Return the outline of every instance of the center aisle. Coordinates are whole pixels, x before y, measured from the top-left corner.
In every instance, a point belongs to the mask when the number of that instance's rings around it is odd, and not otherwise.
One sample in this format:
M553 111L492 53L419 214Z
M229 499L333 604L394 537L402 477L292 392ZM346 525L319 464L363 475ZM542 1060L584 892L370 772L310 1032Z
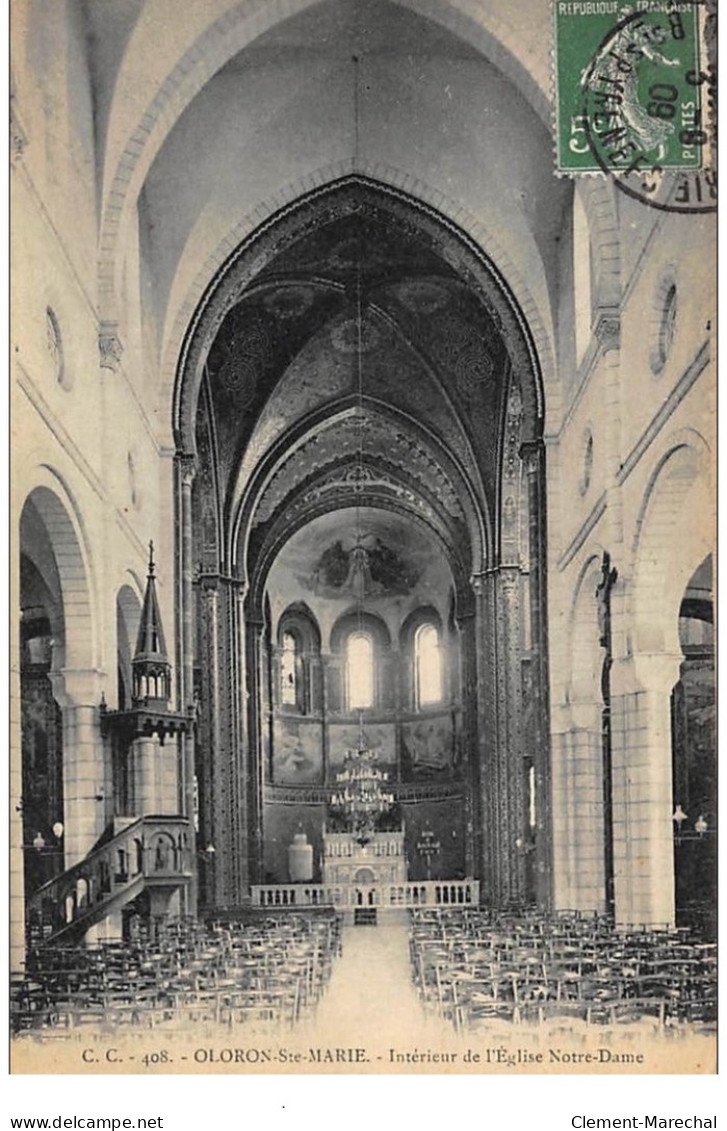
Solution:
M329 985L317 1010L313 1027L318 1038L329 1044L361 1045L369 1042L378 1047L395 1038L416 1043L441 1032L441 1022L425 1015L411 977L407 925L345 926L342 936L343 954L335 960Z

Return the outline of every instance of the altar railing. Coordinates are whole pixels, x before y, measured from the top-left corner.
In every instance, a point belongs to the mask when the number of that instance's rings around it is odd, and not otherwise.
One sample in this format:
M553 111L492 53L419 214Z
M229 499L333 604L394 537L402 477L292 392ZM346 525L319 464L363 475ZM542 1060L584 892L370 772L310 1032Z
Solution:
M253 906L262 907L292 907L331 906L337 909L354 909L358 907L373 907L381 909L415 908L422 907L475 906L479 904L479 880L451 880L412 881L403 883L363 884L355 883L326 885L322 884L256 885L251 888Z

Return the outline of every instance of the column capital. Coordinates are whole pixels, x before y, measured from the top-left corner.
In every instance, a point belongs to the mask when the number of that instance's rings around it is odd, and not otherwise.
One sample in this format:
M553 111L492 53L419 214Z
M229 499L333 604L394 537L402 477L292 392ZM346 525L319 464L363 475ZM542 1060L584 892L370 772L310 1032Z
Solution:
M62 707L98 707L105 687L106 677L105 673L97 669L78 669L64 668L57 672L51 672L51 679L54 696Z
M177 468L178 466L182 487L191 488L197 471L197 458L193 453L177 452L174 457Z
M523 463L528 474L533 474L539 469L541 459L545 449L543 438L537 438L525 441L520 445L519 452L520 459Z
M595 337L602 353L619 350L621 342L621 317L618 311L603 310L598 313L594 328Z
M506 595L514 593L520 584L521 575L521 571L518 565L511 565L507 564L500 567L497 572L497 576L499 583Z
M475 596L479 597L484 595L486 591L487 577L487 570L483 570L474 573L471 575L469 580L471 589Z
M198 586L207 593L217 593L220 588L222 580L218 572L207 572L200 569L194 579L194 584Z
M18 113L17 102L15 95L11 94L10 103L10 132L11 154L11 165L15 165L21 161L28 144L28 136Z
M118 333L118 323L110 321L101 321L99 328L98 337L99 359L100 366L115 372L119 371L123 350L123 345Z

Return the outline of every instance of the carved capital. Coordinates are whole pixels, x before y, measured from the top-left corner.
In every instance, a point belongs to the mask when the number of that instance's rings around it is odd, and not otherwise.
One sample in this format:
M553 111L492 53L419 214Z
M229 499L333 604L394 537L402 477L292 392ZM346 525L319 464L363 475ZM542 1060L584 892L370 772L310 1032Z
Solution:
M486 590L487 575L483 570L482 572L474 573L470 576L470 584L472 591L476 597L480 597L484 595Z
M542 439L536 439L527 441L521 444L519 451L520 458L528 475L533 475L540 470L542 454L544 447Z
M521 572L518 565L506 564L500 567L497 574L500 590L506 598L511 599L519 592Z
M238 601L240 605L243 605L247 597L249 590L249 583L247 578L239 577L231 578L231 585L236 592Z
M105 322L101 324L98 336L99 358L101 367L117 373L120 366L123 346L118 335L116 323Z
M221 579L219 574L206 572L200 570L195 580L207 597L213 595L216 597L221 585Z
M11 95L10 104L10 132L11 164L15 166L22 158L25 150L28 144L28 137L19 115L15 97Z
M179 470L181 484L183 488L191 489L197 470L197 461L196 456L190 453L176 453L175 457L175 461Z
M619 313L609 312L603 312L598 315L594 330L595 336L601 350L604 354L608 352L618 350L621 343L621 319Z

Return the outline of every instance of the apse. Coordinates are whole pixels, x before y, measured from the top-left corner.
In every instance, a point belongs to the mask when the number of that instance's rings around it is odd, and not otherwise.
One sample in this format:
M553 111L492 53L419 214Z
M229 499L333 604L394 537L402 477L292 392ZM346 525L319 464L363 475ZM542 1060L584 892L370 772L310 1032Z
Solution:
M412 879L420 878L426 865L416 853L423 827L448 829L437 866L447 876L464 875L462 811L462 723L459 633L453 619L454 577L443 548L418 520L374 507L338 508L318 517L297 531L281 549L271 568L266 587L265 688L271 723L263 742L265 769L265 871L268 882L288 882L287 851L297 831L306 830L319 863L324 830L340 828L341 821L330 799L348 752L361 743L385 774L396 804L377 821L377 828L402 831Z

